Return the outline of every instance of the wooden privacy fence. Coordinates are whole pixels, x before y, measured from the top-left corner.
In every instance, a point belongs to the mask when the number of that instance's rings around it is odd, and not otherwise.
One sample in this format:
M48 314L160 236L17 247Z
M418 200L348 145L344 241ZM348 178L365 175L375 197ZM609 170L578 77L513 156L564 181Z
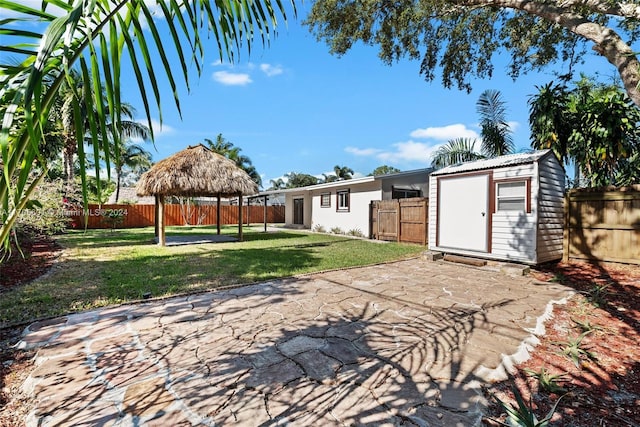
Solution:
M569 191L565 201L564 260L575 259L583 259L640 264L640 185L610 190L582 189Z
M110 228L114 226L114 220L116 228L132 228L154 226L155 205L147 205L137 204L135 205L89 205L86 212L88 221L87 228L91 229L100 228ZM217 205L207 205L187 206L176 204L166 204L165 209L165 224L169 226L176 225L212 225L217 224ZM243 219L245 223L265 223L265 206L245 206L243 208ZM220 225L237 224L238 220L238 206L222 205L220 211ZM266 223L285 223L285 211L284 206L266 206ZM70 210L65 213L71 220L71 226L75 228L84 228L85 216L83 210Z
M415 243L426 245L428 240L428 198L409 198L407 199L376 201L372 201L370 205L370 235L373 239L382 240Z

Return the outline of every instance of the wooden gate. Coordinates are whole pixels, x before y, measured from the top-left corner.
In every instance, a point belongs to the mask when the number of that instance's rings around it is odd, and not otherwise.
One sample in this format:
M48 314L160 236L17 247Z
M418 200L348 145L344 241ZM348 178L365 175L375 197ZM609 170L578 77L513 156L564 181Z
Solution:
M427 245L428 221L428 198L409 198L407 199L376 201L372 201L370 205L370 235L373 239L411 243L417 243L423 245Z

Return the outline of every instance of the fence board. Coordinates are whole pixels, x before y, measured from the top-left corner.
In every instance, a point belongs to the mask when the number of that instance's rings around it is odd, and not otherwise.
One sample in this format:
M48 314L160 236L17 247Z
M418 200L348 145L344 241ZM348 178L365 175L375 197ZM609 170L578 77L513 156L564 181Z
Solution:
M428 198L411 198L406 199L392 200L372 201L370 207L370 234L373 239L382 240L415 243L427 245L428 223Z
M100 228L112 228L107 215L110 211L117 211L122 212L122 222L117 224L116 228L133 228L154 226L155 205L136 205L89 205L86 212L87 228L91 229ZM165 209L166 226L187 225L217 225L217 210L216 205L199 205L189 210L178 204L166 204ZM262 224L264 220L264 206L245 206L243 216L245 223L255 223ZM221 225L238 224L238 206L222 205L220 215ZM284 206L267 206L267 223L285 223L285 211ZM68 212L74 220L72 226L76 228L84 228L85 216L82 210Z
M564 259L582 259L640 264L640 184L629 187L604 190L573 190L568 193L565 206L566 212L565 245Z

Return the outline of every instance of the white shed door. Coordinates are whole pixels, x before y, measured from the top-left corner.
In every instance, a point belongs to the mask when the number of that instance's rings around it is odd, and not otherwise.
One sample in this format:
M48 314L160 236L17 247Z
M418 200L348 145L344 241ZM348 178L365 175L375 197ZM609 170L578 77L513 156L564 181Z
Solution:
M488 219L489 175L475 175L470 176L451 178L440 178L439 183L438 230L439 242L438 246L466 250L488 252Z

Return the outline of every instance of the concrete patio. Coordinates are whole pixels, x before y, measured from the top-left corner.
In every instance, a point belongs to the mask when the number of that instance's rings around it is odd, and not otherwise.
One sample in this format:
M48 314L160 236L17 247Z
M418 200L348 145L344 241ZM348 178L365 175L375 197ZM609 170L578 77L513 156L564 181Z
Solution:
M544 284L525 277L513 277L497 272L446 263L415 259L376 266L329 272L213 292L98 310L37 323L28 327L19 346L37 349L36 367L23 387L38 403L26 422L28 426L63 426L96 425L114 426L267 425L372 425L467 426L480 424L484 402L479 385L504 376L504 367L525 356L553 302L569 296L569 289L556 284Z

